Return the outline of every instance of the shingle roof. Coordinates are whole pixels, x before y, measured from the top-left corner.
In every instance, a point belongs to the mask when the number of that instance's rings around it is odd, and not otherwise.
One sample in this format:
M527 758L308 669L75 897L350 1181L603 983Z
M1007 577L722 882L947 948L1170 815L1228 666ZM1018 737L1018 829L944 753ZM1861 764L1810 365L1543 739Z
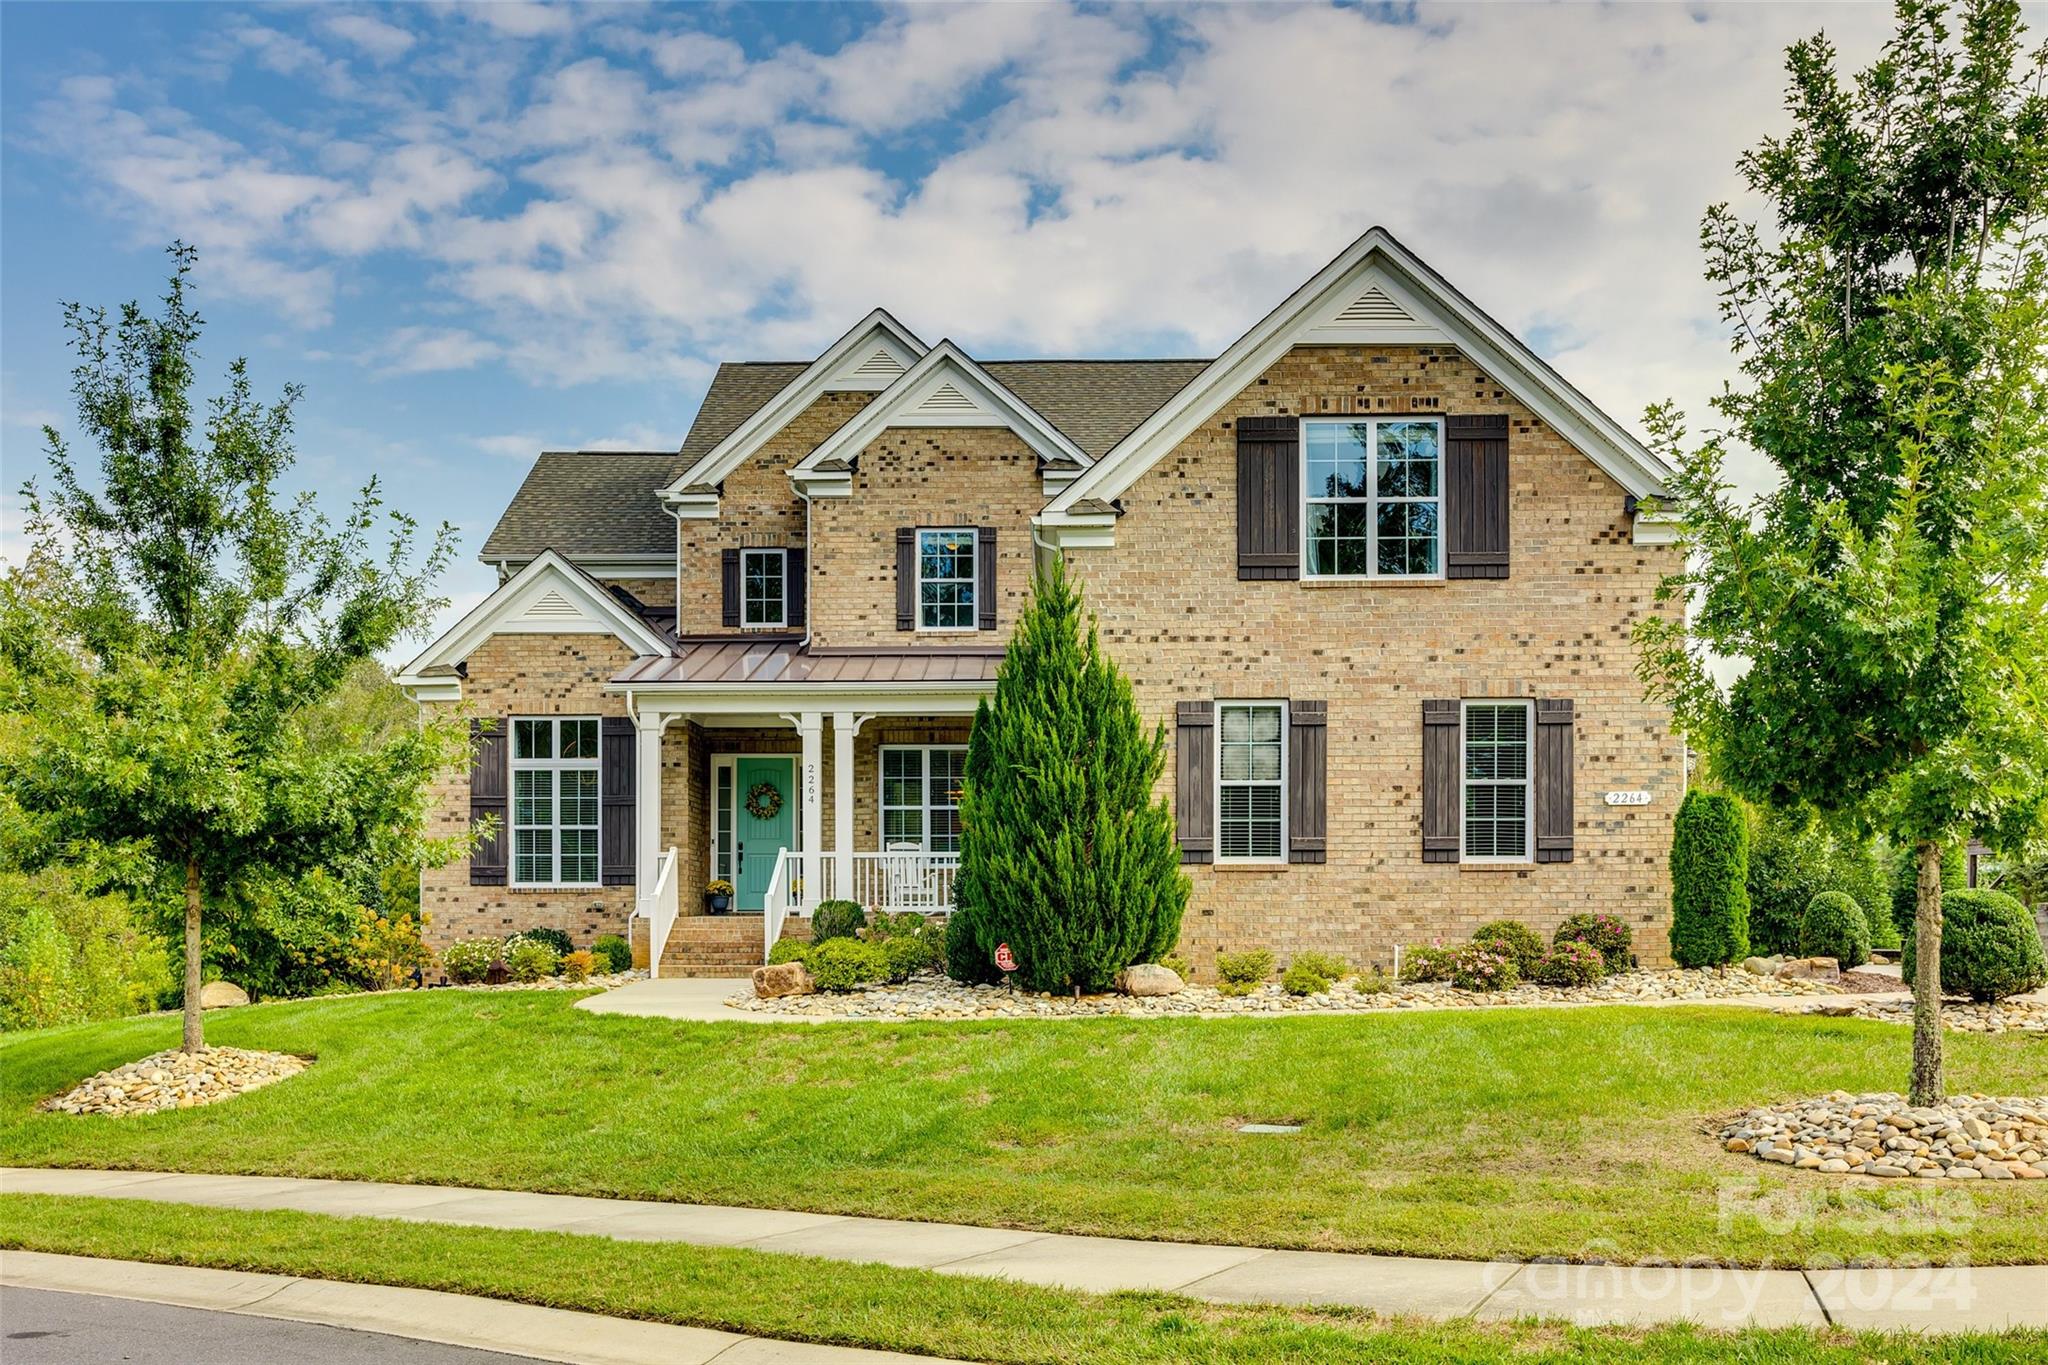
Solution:
M1043 360L983 361L983 368L1043 416L1092 458L1100 457L1160 407L1210 362L1203 360Z
M672 467L663 483L682 474L808 368L808 362L723 362L716 372L678 454L671 457Z
M674 452L554 451L540 454L479 553L484 560L528 558L549 547L566 556L613 554L660 556L674 553L676 524L655 495L668 478Z

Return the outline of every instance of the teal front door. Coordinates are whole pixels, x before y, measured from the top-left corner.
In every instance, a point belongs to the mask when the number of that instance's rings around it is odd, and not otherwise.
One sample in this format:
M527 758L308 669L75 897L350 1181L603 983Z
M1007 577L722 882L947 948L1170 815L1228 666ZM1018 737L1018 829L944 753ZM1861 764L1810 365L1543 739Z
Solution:
M794 759L787 757L739 757L735 763L734 802L736 910L760 913L780 850L791 847L796 814L796 794L793 781ZM750 807L774 812L765 818L757 816Z

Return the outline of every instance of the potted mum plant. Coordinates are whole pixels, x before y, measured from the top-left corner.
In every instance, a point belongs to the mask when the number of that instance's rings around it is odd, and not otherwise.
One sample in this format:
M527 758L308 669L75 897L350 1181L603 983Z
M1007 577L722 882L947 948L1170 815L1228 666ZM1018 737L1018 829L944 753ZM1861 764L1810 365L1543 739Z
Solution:
M734 892L733 883L723 878L710 881L707 885L705 893L705 905L708 912L714 914L725 913L731 909Z

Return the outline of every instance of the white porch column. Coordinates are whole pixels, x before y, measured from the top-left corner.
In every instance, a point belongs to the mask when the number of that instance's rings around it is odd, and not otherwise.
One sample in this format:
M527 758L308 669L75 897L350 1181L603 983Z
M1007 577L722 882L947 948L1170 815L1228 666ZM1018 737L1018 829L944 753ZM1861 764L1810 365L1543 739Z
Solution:
M661 816L661 750L662 734L668 717L643 709L636 720L635 836L636 893L639 898L651 895L655 886L657 865L662 851L660 844Z
M835 837L834 841L835 873L834 879L835 895L853 900L854 800L854 742L858 726L853 712L841 711L832 714L835 773Z
M807 710L798 715L797 724L801 745L800 807L802 827L802 849L806 866L822 868L822 787L821 776L822 754L822 713ZM814 905L820 897L820 888L807 884L804 889L804 903Z

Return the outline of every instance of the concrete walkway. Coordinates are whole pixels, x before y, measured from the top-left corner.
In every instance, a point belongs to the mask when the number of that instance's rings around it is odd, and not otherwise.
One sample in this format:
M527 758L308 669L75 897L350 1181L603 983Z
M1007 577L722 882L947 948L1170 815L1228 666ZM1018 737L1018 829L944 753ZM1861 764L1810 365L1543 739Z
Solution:
M735 1247L1006 1279L1086 1291L1161 1290L1219 1303L1348 1306L1433 1317L1560 1318L1583 1324L1648 1325L1686 1320L1714 1328L1824 1326L1942 1331L2048 1328L2048 1266L1830 1270L1591 1266L1458 1261L1119 1239L770 1210L367 1182L112 1171L0 1168L0 1192L102 1196L251 1209L276 1209Z
M751 978L663 978L637 981L577 1001L576 1008L593 1013L664 1018L693 1022L736 1022L761 1024L839 1022L834 1020L781 1016L734 1009L724 1002L743 988L751 990Z
M930 1357L754 1338L732 1333L539 1307L502 1300L407 1288L9 1250L0 1253L0 1285L110 1297L330 1326L576 1365L882 1365L929 1365Z

